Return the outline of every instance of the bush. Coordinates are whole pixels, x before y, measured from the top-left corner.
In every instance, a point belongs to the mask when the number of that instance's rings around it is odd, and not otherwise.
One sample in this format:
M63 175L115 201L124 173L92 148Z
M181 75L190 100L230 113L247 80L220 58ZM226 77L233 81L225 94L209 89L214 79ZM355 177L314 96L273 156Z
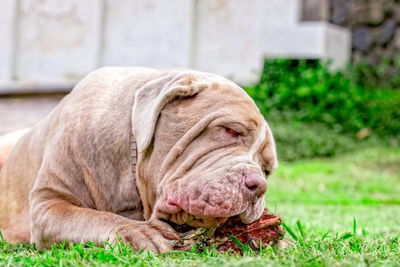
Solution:
M369 64L367 60L361 60L359 63L351 65L349 67L348 73L352 75L351 79L356 82L356 83L365 87L382 88L393 88L400 89L400 53L398 53L394 56L390 57L385 56L380 60L378 64Z
M299 158L315 156L331 156L337 153L351 149L356 141L357 134L363 129L364 133L358 137L377 136L386 141L400 136L400 90L367 87L358 83L353 72L355 68L351 66L344 72L331 73L327 67L314 60L293 60L279 59L265 61L263 72L259 83L246 89L253 98L263 114L274 127L274 132L281 155L289 160Z

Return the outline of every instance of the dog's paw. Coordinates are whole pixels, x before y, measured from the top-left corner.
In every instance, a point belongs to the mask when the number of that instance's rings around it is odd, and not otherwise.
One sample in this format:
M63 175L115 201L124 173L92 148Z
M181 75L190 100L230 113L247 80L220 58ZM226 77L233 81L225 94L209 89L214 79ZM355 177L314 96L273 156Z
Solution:
M111 231L108 237L108 243L113 246L121 240L123 242L130 245L134 251L142 250L148 250L154 253L161 253L173 250L173 244L172 240L178 240L179 237L173 229L166 223L162 222L158 220L149 220L151 221L139 222L133 222L130 224L126 224L119 226Z

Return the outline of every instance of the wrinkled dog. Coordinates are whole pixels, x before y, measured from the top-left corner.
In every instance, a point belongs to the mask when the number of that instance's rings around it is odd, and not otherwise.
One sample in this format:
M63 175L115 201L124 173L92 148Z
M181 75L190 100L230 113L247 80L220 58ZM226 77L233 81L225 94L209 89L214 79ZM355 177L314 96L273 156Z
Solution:
M188 70L158 70L143 68L110 68L100 69L88 75L72 90L46 118L21 137L15 145L1 169L0 178L0 228L6 240L12 242L35 242L39 248L46 248L57 242L93 242L101 246L107 240L111 243L117 242L119 237L135 249L143 248L156 252L164 252L172 249L170 241L179 237L169 223L197 227L207 227L224 223L228 217L237 216L245 223L251 223L260 217L264 208L264 194L267 188L266 178L277 166L274 140L269 127L251 98L237 85L216 75Z

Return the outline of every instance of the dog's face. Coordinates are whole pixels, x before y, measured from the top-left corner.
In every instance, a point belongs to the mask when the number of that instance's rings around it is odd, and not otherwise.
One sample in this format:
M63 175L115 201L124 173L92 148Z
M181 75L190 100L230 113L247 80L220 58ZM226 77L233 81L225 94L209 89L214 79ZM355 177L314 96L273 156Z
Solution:
M225 222L227 218L238 215L244 223L251 223L260 217L264 208L264 194L267 188L266 177L275 170L277 163L274 140L267 124L252 100L241 88L233 84L214 83L193 96L176 99L165 106L161 112L155 129L152 146L147 150L142 161L143 166L139 171L140 175L152 178L146 181L146 197L152 211L150 217L165 220L181 225L185 224L197 227L207 227Z

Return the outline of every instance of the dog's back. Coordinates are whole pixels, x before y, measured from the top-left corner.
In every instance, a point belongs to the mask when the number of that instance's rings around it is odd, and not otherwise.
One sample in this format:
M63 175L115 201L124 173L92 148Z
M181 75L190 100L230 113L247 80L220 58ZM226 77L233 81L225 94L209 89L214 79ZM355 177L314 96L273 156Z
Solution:
M21 138L22 136L26 134L29 130L27 127L26 129L22 129L0 136L0 169L4 164L9 156L10 156L11 152L17 143Z
M27 161L29 157L29 153L26 149L26 144L28 144L30 139L30 129L22 129L5 135L0 138L0 189L2 193L0 195L0 229L3 233L8 241L20 241L29 242L30 229L22 225L29 225L29 213L28 195L34 181L33 178L31 182L24 179L26 170L20 167L22 162ZM6 233L12 228L15 235L8 237ZM14 213L27 214L28 216L9 216ZM6 179L8 173L13 173L13 179ZM17 219L13 221L11 218Z

